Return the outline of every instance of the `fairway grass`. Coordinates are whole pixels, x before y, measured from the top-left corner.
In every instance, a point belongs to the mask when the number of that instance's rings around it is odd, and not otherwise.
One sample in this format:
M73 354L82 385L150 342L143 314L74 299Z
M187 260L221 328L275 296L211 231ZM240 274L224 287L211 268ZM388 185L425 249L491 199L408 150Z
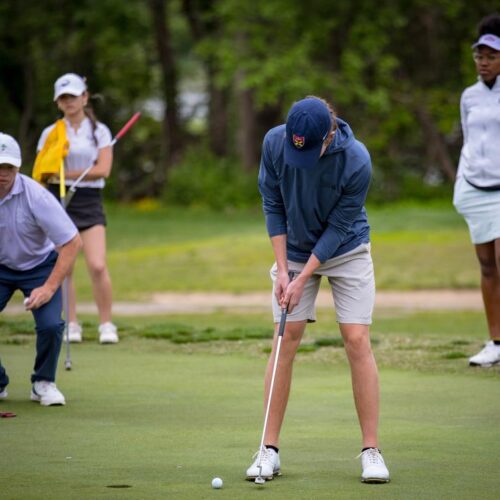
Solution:
M239 293L268 290L270 285L269 270L273 262L272 250L260 209L222 213L215 213L202 210L161 209L145 212L126 206L107 206L109 224L107 228L107 258L113 285L113 296L116 301L132 300L148 302L153 293L206 291ZM371 225L372 252L378 289L396 290L463 288L479 288L479 269L465 224L450 205L436 206L408 206L369 207L368 212ZM78 301L92 301L92 289L83 256L79 254L74 273ZM14 301L21 302L21 296L15 295Z
M318 499L342 498L439 499L498 498L497 474L499 433L498 426L498 376L485 376L482 370L468 370L461 373L424 373L411 369L381 368L381 445L393 479L387 485L366 485L359 482L359 432L352 400L349 371L344 356L323 359L300 353L296 364L292 392L281 441L283 476L261 487L242 479L260 440L262 428L262 380L267 356L262 351L265 340L180 344L128 335L117 346L100 346L94 341L72 346L73 371L64 371L61 359L57 382L67 399L67 406L46 408L29 401L29 377L33 360L34 343L32 338L17 345L1 344L2 359L10 374L9 399L0 403L0 410L18 413L16 418L0 419L0 499L77 499L112 498L155 499L247 498ZM225 482L222 490L211 490L211 479L219 475Z
M148 300L153 292L221 291L238 293L267 290L269 286L269 270L273 261L272 249L266 232L264 218L260 209L215 213L204 210L161 209L145 212L126 206L109 206L107 235L108 259L115 300ZM475 288L479 286L479 270L465 223L450 204L441 206L404 206L368 207L371 226L372 251L378 289ZM87 301L92 298L90 280L81 254L75 267L75 280L79 300Z

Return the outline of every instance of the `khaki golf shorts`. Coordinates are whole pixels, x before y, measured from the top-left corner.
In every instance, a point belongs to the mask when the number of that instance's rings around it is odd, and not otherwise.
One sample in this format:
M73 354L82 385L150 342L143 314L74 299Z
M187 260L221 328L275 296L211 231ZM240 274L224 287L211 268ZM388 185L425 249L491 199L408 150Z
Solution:
M312 322L316 321L315 304L322 276L326 276L330 284L338 323L371 324L375 295L375 284L373 264L370 249L370 243L360 245L350 252L328 260L319 266L305 285L303 294L298 305L294 308L293 312L288 314L287 321L305 321ZM271 269L270 274L273 284L272 304L274 320L277 324L280 320L281 310L274 293L274 285L277 274L276 262ZM298 275L306 264L288 261L288 270Z

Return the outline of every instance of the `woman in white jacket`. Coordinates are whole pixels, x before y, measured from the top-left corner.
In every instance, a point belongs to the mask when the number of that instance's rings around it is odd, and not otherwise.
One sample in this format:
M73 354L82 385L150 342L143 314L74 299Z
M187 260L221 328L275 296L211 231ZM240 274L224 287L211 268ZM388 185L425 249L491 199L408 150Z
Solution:
M490 366L500 362L500 76L500 15L495 14L483 19L479 26L479 39L472 45L473 56L478 74L478 82L464 90L461 100L461 117L464 141L459 164L453 202L457 210L466 219L479 263L481 272L481 286L490 338L483 349L468 360L471 366Z

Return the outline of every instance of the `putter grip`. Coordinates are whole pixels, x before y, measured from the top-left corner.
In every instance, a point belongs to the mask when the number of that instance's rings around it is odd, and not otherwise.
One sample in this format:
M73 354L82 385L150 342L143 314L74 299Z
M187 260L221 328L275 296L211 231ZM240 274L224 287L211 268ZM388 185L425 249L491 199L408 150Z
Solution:
M288 311L286 307L281 309L281 315L279 327L278 331L278 335L279 337L283 337L286 323L287 313ZM294 272L289 270L288 274L290 281L292 281L294 277Z
M281 311L281 315L279 327L278 334L279 337L283 337L285 329L287 314L287 308L283 308Z

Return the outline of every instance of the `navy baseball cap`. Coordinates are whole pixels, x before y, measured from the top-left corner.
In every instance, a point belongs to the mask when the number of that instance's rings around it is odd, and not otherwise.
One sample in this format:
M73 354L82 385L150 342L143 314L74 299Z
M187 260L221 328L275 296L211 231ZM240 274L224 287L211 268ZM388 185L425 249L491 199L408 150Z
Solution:
M332 120L330 112L326 104L320 99L313 97L308 97L297 102L292 106L288 114L286 124L286 133L284 149L284 162L292 167L307 169L311 168L315 166L320 156L323 143L327 137L332 125Z

